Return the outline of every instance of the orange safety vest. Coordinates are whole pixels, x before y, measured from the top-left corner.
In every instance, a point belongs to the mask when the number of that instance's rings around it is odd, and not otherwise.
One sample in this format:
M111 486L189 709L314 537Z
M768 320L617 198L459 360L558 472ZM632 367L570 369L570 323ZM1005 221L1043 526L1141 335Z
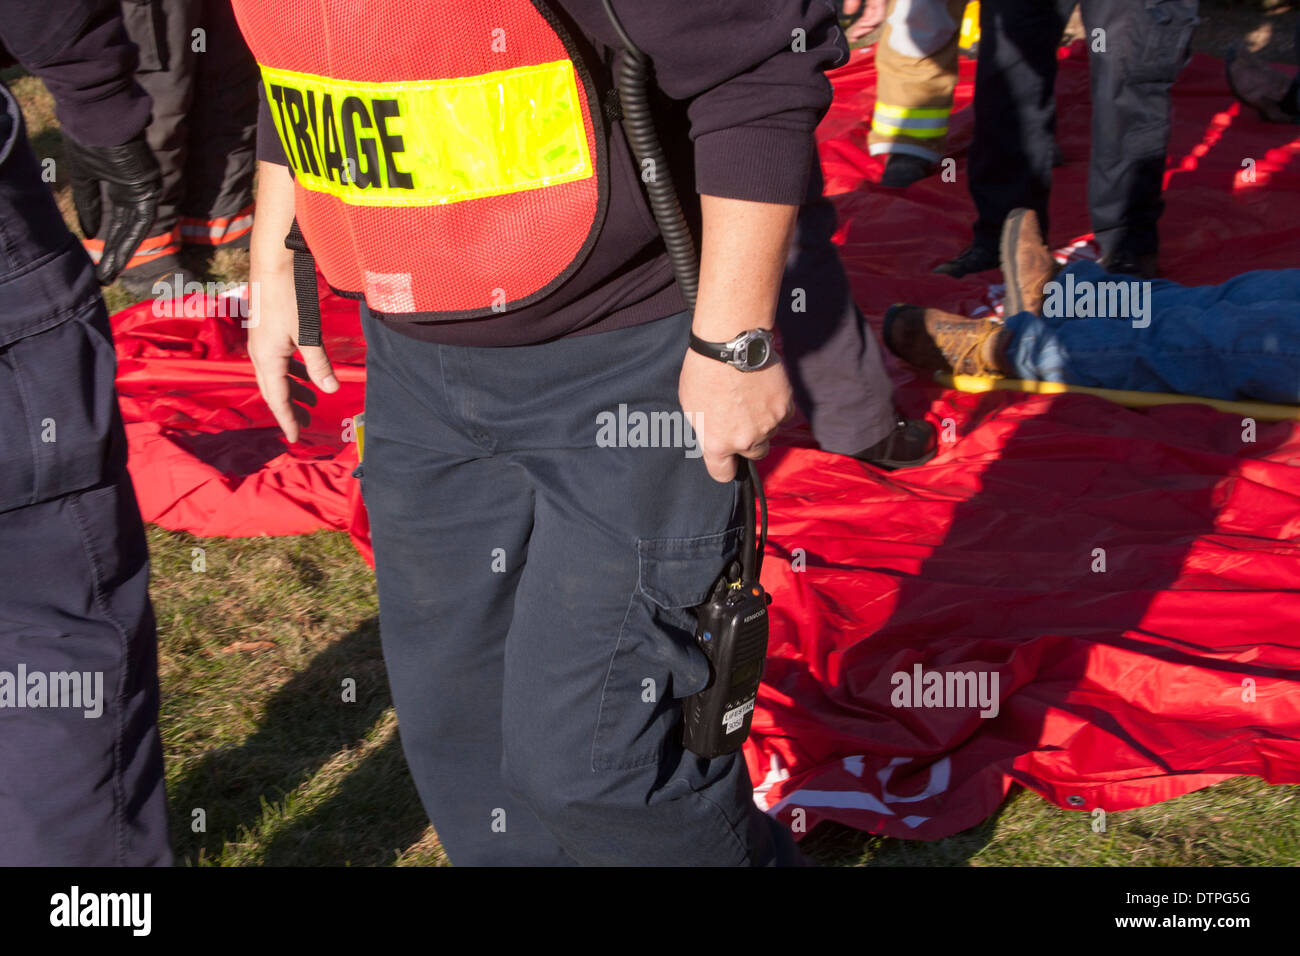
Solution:
M327 283L338 293L364 299L373 313L415 321L471 319L528 305L551 293L583 263L598 235L607 207L606 143L596 87L573 33L545 3L535 0L233 0L237 20L262 73L268 105L294 176L296 222Z

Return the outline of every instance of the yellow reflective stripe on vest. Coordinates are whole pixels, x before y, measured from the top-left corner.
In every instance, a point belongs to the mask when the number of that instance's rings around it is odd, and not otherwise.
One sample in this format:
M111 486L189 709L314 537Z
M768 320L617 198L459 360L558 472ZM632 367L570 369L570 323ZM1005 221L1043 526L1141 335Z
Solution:
M298 183L308 190L330 194L348 204L376 206L436 205L516 192L587 178L593 174L573 63L564 60L467 77L411 82L375 83L344 80L261 67L273 119Z
M872 128L874 132L884 135L902 135L919 139L940 138L947 134L950 110L943 108L906 108L877 103L873 111Z

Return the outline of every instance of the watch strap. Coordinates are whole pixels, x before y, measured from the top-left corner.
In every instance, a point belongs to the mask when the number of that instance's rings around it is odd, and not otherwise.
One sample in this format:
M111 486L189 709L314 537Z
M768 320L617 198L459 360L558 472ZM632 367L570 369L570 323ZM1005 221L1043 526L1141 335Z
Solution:
M705 356L728 364L732 362L732 351L727 343L719 343L709 342L701 338L691 331L689 340L691 349Z

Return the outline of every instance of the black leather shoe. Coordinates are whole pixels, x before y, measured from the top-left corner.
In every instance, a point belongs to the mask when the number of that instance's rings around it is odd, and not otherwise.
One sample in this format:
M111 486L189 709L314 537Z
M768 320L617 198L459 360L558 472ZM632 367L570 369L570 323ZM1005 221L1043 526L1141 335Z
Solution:
M999 267L998 251L996 246L988 247L978 244L972 244L953 259L934 268L932 272L959 278L969 274L992 270Z
M933 426L925 419L908 419L900 418L892 431L881 440L870 447L852 456L857 459L889 471L922 465L937 455L937 434Z
M1156 253L1133 253L1121 249L1101 257L1098 262L1108 273L1127 275L1142 279L1149 280L1157 278L1159 274L1158 265L1158 257Z

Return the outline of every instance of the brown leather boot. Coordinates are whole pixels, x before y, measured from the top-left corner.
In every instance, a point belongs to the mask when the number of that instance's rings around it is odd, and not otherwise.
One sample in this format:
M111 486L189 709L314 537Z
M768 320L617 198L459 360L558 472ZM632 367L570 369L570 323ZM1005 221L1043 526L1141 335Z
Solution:
M887 347L897 356L917 367L959 374L1004 377L1006 373L1003 352L1006 339L1006 329L1002 324L986 319L973 319L936 309L900 304L890 307L885 316L883 337Z
M1003 226L1000 247L1000 260L1006 286L1005 315L1010 316L1027 311L1039 315L1044 297L1044 286L1055 277L1060 268L1046 245L1036 213L1029 209L1019 208L1011 212Z

